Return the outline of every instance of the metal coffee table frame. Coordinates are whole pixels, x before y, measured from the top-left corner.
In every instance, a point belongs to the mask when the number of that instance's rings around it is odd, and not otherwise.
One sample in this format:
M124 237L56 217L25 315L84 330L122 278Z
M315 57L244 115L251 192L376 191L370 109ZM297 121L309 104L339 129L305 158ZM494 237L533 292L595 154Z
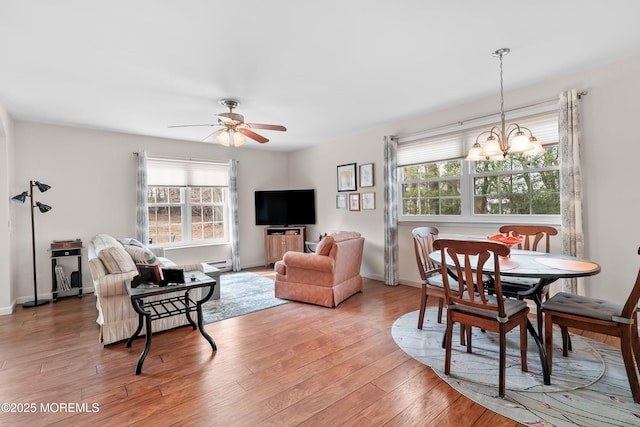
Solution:
M134 310L138 313L139 321L137 329L127 342L126 347L131 347L132 343L139 335L144 323L145 329L145 345L137 363L136 376L141 373L143 364L149 352L152 338L152 321L158 319L184 314L194 331L197 327L202 335L211 345L212 351L216 351L217 347L213 339L205 330L203 326L202 309L202 304L211 297L217 284L215 280L200 272L185 272L187 283L178 285L154 286L143 285L136 288L127 287ZM195 301L190 296L192 289L209 287L207 294L202 298ZM172 296L153 301L145 302L145 298L153 296L173 293L185 291L183 296ZM191 312L197 312L197 323L190 317ZM191 277L195 277L195 281L189 281Z

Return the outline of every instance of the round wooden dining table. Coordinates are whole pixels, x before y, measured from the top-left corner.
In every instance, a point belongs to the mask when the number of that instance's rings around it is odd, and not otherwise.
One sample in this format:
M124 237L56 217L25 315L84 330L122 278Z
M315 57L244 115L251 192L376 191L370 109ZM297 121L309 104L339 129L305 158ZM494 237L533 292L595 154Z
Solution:
M500 277L514 277L539 279L530 289L519 293L519 298L531 297L535 300L540 301L544 290L547 286L559 279L584 277L598 274L601 270L600 265L589 260L571 256L559 254L513 249L509 258L500 258ZM550 374L542 338L528 319L527 328L535 342L539 352L543 375L544 385L550 385ZM428 255L436 264L440 265L442 261L440 251L434 251ZM483 272L489 276L493 270L493 262L487 262ZM453 260L447 254L446 265L455 268ZM542 318L537 320L541 322Z

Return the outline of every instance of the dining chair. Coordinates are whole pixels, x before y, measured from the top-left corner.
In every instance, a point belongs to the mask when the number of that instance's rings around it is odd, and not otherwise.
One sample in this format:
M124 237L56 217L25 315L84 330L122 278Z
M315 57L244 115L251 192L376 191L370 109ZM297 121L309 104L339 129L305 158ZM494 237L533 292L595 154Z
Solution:
M438 323L442 323L442 316L444 297L444 291L442 279L440 276L442 270L429 258L429 254L433 251L433 242L438 236L439 232L437 228L433 227L419 227L412 230L416 260L422 284L421 298L418 324L418 328L422 330L428 297L431 296L438 299L438 315L437 319Z
M554 236L558 234L557 229L551 226L537 225L528 225L515 224L511 225L504 225L499 228L500 233L502 233L506 236L523 237L523 242L517 245L518 249L522 249L532 251L550 252L550 236ZM533 300L536 305L537 324L539 337L543 337L542 311L541 307L542 301L548 294L548 285L539 292L531 292L539 283L539 279L510 277L502 281L503 295L510 297Z
M562 292L555 295L542 304L545 326L545 347L549 371L552 372L552 345L553 323L559 325L561 330L563 351L563 357L568 357L569 341L568 328L575 328L581 330L599 333L620 338L621 352L634 402L640 403L640 385L636 369L640 367L640 340L638 336L638 322L637 307L640 297L640 271L634 285L625 303L619 304L604 300Z
M509 256L510 250L506 245L494 242L439 239L434 242L434 249L441 252L441 266L447 312L447 321L445 337L445 374L450 375L452 344L452 332L454 323L460 323L466 335L466 352L472 353L471 330L474 326L483 330L499 334L499 396L504 398L505 390L506 354L506 333L520 326L520 350L522 371L527 372L527 317L529 309L525 301L517 299L504 298L501 285L499 256ZM455 267L453 274L457 277L458 290L451 289L450 278L447 272L447 256ZM485 273L490 273L493 278L493 294L487 294L487 284L483 279ZM491 267L485 272L486 267Z

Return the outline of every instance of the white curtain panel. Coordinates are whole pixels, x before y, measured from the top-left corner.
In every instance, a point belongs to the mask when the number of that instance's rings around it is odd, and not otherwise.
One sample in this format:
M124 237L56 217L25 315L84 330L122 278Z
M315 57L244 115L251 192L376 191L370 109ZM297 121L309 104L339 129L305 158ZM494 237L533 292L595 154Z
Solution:
M384 156L384 196L385 208L384 212L385 232L385 241L384 250L385 256L384 281L386 285L397 286L399 281L398 264L398 200L397 193L398 189L397 170L397 138L393 136L384 136L384 147L385 151Z
M229 186L230 208L230 228L231 240L232 262L232 268L234 272L241 271L240 261L239 236L238 207L238 197L237 174L237 169L238 161L232 158L229 162Z
M147 171L147 155L146 151L137 152L137 185L136 189L137 199L136 214L137 212L136 229L136 239L145 244L149 244L149 236L148 231L149 227L148 208L148 198L147 194L148 190Z
M580 122L579 99L577 90L570 90L560 94L559 109L559 127L561 167L561 219L563 254L580 257L584 257L584 241L582 219L582 184L580 158ZM563 292L585 295L583 279L564 279L563 284Z

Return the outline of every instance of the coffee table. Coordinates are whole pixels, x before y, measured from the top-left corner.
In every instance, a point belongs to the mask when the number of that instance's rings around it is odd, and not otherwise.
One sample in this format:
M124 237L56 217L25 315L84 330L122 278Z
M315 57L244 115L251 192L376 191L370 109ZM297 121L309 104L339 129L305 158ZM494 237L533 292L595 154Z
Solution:
M202 335L211 345L212 351L216 351L217 347L213 339L203 328L202 309L202 304L211 297L217 284L215 280L200 271L185 272L185 284L161 286L155 285L141 285L133 289L128 282L127 289L133 307L140 317L137 329L127 342L127 348L131 347L132 342L139 336L144 322L145 330L145 346L139 358L136 369L136 376L141 373L143 363L149 353L152 337L152 320L180 315L185 315L190 325L196 330L196 324L190 316L191 312L197 312L197 327ZM209 287L205 296L194 301L190 294L193 289ZM159 295L167 296L145 302L145 298ZM184 292L181 296L175 294Z

